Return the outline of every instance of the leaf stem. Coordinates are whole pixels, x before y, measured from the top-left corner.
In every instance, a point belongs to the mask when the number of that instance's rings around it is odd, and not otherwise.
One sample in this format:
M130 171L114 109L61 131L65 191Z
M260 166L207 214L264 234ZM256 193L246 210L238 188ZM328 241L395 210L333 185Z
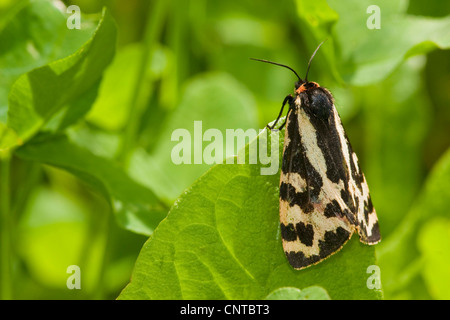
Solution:
M12 261L11 238L11 225L10 202L10 156L0 159L0 299L7 300L12 299Z

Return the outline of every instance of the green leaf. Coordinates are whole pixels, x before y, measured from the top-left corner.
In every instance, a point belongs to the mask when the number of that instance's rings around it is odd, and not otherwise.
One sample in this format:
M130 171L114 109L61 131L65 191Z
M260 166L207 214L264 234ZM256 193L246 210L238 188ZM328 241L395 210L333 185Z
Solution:
M129 105L134 92L134 88L137 84L139 70L142 57L144 50L143 46L139 44L132 44L118 50L114 60L105 72L103 80L100 87L99 94L92 108L86 117L88 121L108 131L115 131L123 129L126 125L129 118L130 109ZM145 76L141 85L147 88L152 88L151 83L160 78L164 70L167 66L169 58L167 49L157 47L151 53L150 61ZM140 97L139 100L145 100Z
M270 293L265 299L268 300L331 300L328 294L324 288L317 286L311 286L301 290L296 288L289 287L285 287L277 289Z
M8 94L12 85L22 74L47 64L52 61L63 58L73 53L91 38L96 28L96 23L82 17L82 28L77 30L71 30L66 27L67 19L66 14L62 12L50 1L22 1L18 10L4 24L0 31L0 69L2 73L0 80L0 122L5 123L7 119L8 101Z
M141 45L130 45L118 51L113 61L106 71L100 89L99 94L92 108L86 117L88 121L100 127L110 131L123 129L129 117L130 107L129 106L134 89L137 84L137 77L139 70L139 66L143 50Z
M84 94L93 95L89 91L93 86L97 86L103 71L112 59L115 50L116 28L111 16L105 9L102 18L95 33L91 39L74 54L66 58L52 62L45 66L35 69L20 77L13 85L9 97L8 126L13 129L24 142L37 133L43 125L47 123L52 117L68 104L72 104L78 98L85 98ZM62 121L71 123L84 112L69 110ZM71 106L85 107L84 103L76 104Z
M439 18L420 17L406 14L407 2L399 0L359 0L339 1L335 0L317 1L297 0L297 13L308 30L306 37L311 50L324 40L331 37L332 41L327 42L323 49L328 64L336 79L343 79L347 82L356 85L364 85L376 83L384 79L401 64L404 60L413 55L426 53L435 48L450 48L450 40L448 36L448 31L450 27L450 16ZM366 24L373 12L367 13L368 8L373 5L377 5L380 10L380 29L370 29ZM333 54L333 50L337 50L337 54Z
M311 1L303 0L297 0L297 13L301 22L300 27L310 50L314 50L322 41L327 40L326 44L320 50L321 54L316 57L315 60L319 59L320 61L322 54L325 58L327 67L328 68L326 73L331 73L335 79L341 81L341 76L338 71L336 57L333 46L334 46L334 39L330 37L331 29L339 18L339 15L328 5L326 0ZM315 63L315 68L319 68L324 64L317 60Z
M64 136L51 136L50 138L42 137L37 137L15 151L20 158L39 162L65 169L86 182L91 186L102 193L109 201L119 224L123 227L134 232L149 235L153 232L153 230L164 217L166 212L153 192L132 180L125 172L111 161L97 156L71 142Z
M211 142L203 140L203 135L209 128L225 133L227 129L241 129L245 130L257 127L257 117L255 103L250 92L228 74L221 73L201 74L188 82L183 93L179 106L167 119L155 147L150 154L139 148L132 156L129 169L130 175L138 181L152 189L159 197L166 200L170 203L212 165L204 162L204 157L200 159L199 163L195 163L194 150L200 155ZM172 158L173 148L182 142L186 144L191 155L189 163L175 164ZM223 156L237 154L236 142L226 138L223 134ZM172 136L176 130L186 130L189 135L188 142L181 138L177 141L173 141ZM194 131L194 121L201 121L198 127L202 130Z
M359 242L356 236L344 246L342 250L323 262L301 271L295 271L289 264L282 249L279 225L279 203L278 192L279 174L261 175L262 165L240 164L220 164L213 167L199 179L175 202L166 219L162 221L152 236L143 247L136 263L131 282L121 293L119 299L262 299L275 289L282 287L295 287L300 288L316 285L326 288L332 299L380 299L380 292L368 289L366 283L369 276L366 272L368 267L375 264L374 247L364 245ZM263 134L246 146L245 154L252 150L261 138L262 146L267 143ZM271 140L283 137L272 130Z
M408 213L404 218L402 222L389 238L385 239L378 248L377 253L381 270L382 282L387 297L392 297L403 291L410 291L420 280L418 276L423 268L423 258L420 251L429 263L429 257L436 257L436 253L423 251L430 246L429 241L430 241L439 248L447 243L447 236L445 232L437 233L434 239L429 240L430 230L436 227L434 223L431 227L427 226L427 222L439 218L449 219L448 202L450 195L450 148L441 158L435 166L429 175L422 190L418 193L420 196L416 200ZM436 264L435 268L439 268L440 264ZM421 232L424 227L426 231ZM446 259L443 255L441 258Z
M344 78L353 84L362 85L378 82L390 74L400 63L411 55L427 53L432 48L450 48L448 33L450 26L450 17L440 18L433 18L405 15L406 7L405 2L399 0L395 1L383 0L374 1L368 0L361 1L357 0L348 1L344 3L342 1L330 0L330 6L336 10L340 17L339 22L335 25L334 33L340 45L342 60L346 66L342 69ZM365 12L370 5L378 5L380 9L381 19L380 29L369 29L366 24L370 14ZM353 10L348 10L349 6Z
M66 272L67 267L78 261L82 253L84 237L87 231L86 218L86 210L79 202L60 191L56 191L43 187L34 190L28 202L18 227L17 247L20 255L28 269L35 279L49 286L67 289L66 282L68 276Z
M431 296L435 299L441 299L446 300L450 299L450 292L447 290L450 283L450 274L449 270L450 262L450 252L448 249L450 246L450 218L441 218L436 218L425 224L425 225L421 230L418 237L418 246L423 258L423 265L422 274Z
M372 200L377 212L383 237L387 237L398 225L407 213L424 180L423 165L421 154L425 141L426 133L429 128L432 115L432 109L429 101L421 88L425 85L422 79L425 63L424 57L414 57L399 66L394 74L381 83L362 88L358 91L360 99L364 101L363 108L364 122L363 135L350 135L355 150L362 161L361 166L366 176L370 188Z

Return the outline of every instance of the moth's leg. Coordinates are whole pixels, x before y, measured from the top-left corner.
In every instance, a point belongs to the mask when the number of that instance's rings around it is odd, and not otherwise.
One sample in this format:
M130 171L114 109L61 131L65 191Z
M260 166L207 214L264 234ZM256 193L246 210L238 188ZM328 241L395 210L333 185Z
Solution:
M276 120L272 126L267 125L266 127L272 130L278 122L282 115L285 104L289 102L289 106L292 102L293 98L291 94L288 95L288 97L287 95L283 101L281 109L279 114ZM286 120L281 127L278 129L280 130L283 128L286 122Z
M278 130L284 129L283 128L286 124L287 119L285 119L285 120L281 126L280 126Z

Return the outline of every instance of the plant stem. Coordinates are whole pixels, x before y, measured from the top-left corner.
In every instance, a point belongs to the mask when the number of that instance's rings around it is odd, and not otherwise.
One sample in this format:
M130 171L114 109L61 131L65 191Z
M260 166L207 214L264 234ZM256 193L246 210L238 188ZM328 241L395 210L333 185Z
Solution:
M95 205L91 207L92 213L96 212L97 214L92 214L91 219L84 243L79 262L81 270L89 270L90 278L94 285L87 286L88 296L92 299L105 299L108 292L106 280L107 269L110 262L110 256L112 248L111 243L111 237L113 236L112 227L114 223L114 217L110 206L105 199L100 198L94 200Z
M102 232L101 231L102 236L101 240L102 257L97 280L98 285L98 289L94 295L94 299L106 299L107 289L107 280L106 275L108 266L110 266L111 256L111 251L113 250L112 243L112 226L114 222L114 219L112 210L108 210L108 211L104 213L102 224L101 226Z
M0 299L7 300L12 299L12 267L11 232L10 196L10 157L8 156L0 160Z
M38 183L42 173L41 169L41 165L35 162L29 161L24 161L23 164L25 168L26 179L21 183L20 188L16 190L16 191L13 203L10 204L10 215L15 218L20 216L23 212L28 202L27 202L32 192Z
M142 97L142 90L144 89L150 91L152 90L146 86L145 78L148 67L149 59L155 44L161 33L164 20L168 7L169 1L155 1L153 6L150 6L150 11L147 19L146 28L144 36L144 47L139 65L137 78L130 104L130 113L127 125L125 130L124 137L118 160L123 163L125 162L134 145L136 138L142 113L140 97Z

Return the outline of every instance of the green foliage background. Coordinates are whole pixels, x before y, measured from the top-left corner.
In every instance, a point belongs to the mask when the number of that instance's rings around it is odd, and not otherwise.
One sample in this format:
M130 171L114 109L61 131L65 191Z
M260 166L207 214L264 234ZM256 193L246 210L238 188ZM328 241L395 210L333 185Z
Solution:
M0 0L0 298L7 299L434 299L450 299L450 150L450 4L442 1L397 0L243 1L184 1L102 0L90 1ZM311 268L294 272L283 255L279 233L277 189L279 175L260 176L261 165L231 164L176 165L171 161L172 131L182 127L193 133L194 120L202 120L203 129L261 129L277 116L283 98L292 91L295 78L289 71L248 60L253 57L281 62L304 74L310 54L322 40L327 39L312 63L309 78L330 89L369 184L384 240L375 247L364 246L354 237L338 254ZM282 143L283 134L262 135L239 151L225 144L226 154L244 157L258 140ZM74 4L81 8L81 30L67 28L66 6ZM81 290L67 290L67 266L81 266ZM366 25L369 5L380 7L381 28L370 30ZM381 289L369 289L367 267L377 265L381 273Z

